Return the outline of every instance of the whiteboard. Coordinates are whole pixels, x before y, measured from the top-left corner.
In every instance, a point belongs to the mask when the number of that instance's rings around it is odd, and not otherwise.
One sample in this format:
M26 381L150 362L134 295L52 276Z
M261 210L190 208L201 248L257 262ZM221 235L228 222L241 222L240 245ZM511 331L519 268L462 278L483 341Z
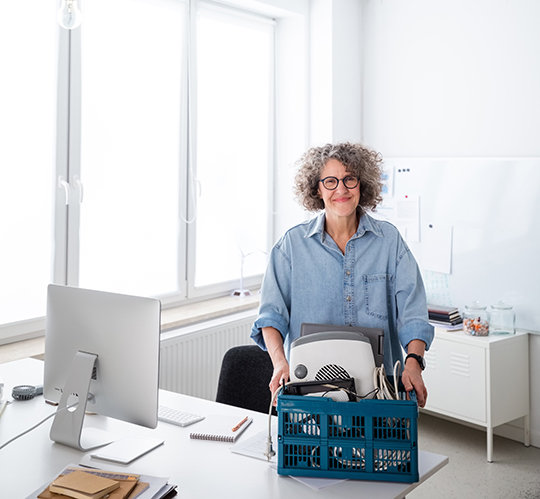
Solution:
M429 301L436 304L457 306L462 313L466 305L477 299L490 309L490 305L503 299L512 305L516 314L516 328L540 333L540 158L515 159L385 158L385 169L388 174L388 191L377 216L395 221L395 204L399 199L418 199L418 233L413 237L404 235L422 270ZM427 250L428 230L442 229L444 234L451 234L449 245L451 260L449 273L425 269L432 246Z

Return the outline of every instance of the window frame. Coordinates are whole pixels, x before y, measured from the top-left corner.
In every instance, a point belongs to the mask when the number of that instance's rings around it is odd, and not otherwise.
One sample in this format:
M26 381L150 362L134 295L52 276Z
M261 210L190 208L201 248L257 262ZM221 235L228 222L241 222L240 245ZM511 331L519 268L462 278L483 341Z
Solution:
M300 0L284 7L280 0L231 0L217 2L193 0L176 0L188 5L188 17L196 16L196 7L198 3L212 4L216 7L241 15L271 17L275 22L274 42L273 123L271 131L273 141L271 167L268 171L268 189L273 209L267 212L267 226L270 247L283 228L290 226L292 220L301 220L305 218L301 208L294 212L290 186L291 182L290 167L306 147L309 139L309 67L308 60L310 7L308 0ZM69 243L66 234L66 227L74 223L78 217L74 209L69 216L65 206L64 192L57 185L60 174L73 185L80 166L81 61L80 56L81 33L79 28L69 31L58 26L58 59L56 153L56 171L51 188L55 190L53 230L50 241L54 248L51 265L51 282L77 286L78 251L73 251L75 243ZM195 240L192 235L180 249L186 272L185 287L180 293L158 296L164 309L227 295L239 285L237 280L197 289L188 289L190 262L189 251L193 256ZM40 337L44 334L45 317L37 317L10 324L0 324L0 344ZM253 290L260 285L262 278L261 274L244 279L244 286ZM190 192L187 180L188 165L186 160L186 164L180 165L184 192ZM191 152L193 138L189 133L187 119L185 125L186 142ZM190 216L192 198L186 196L185 203L186 215ZM191 228L189 224L183 224L186 229L185 236ZM71 195L78 195L77 191L72 189ZM81 6L84 15L84 0Z

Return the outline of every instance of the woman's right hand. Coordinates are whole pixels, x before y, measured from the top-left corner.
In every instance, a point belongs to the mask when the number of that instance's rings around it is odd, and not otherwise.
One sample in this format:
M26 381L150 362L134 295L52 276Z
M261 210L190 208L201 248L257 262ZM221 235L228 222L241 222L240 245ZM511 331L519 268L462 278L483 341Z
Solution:
M263 337L274 368L272 377L269 386L273 397L276 392L282 384L283 381L287 382L289 379L289 365L286 359L283 344L283 339L280 332L274 328L270 327L262 328ZM277 397L274 401L275 406L277 403Z
M273 375L269 384L269 387L273 397L275 393L283 383L289 381L289 363L284 359L274 365ZM277 403L277 397L274 401L274 407Z

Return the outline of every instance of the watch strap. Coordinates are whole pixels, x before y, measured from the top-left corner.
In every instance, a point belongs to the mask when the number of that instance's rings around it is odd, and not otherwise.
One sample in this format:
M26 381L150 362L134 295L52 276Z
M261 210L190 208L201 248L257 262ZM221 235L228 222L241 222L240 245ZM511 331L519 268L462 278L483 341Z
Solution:
M425 362L424 358L419 355L412 353L411 353L407 355L405 359L405 364L409 358L413 358L417 361L420 366L422 371L425 369Z

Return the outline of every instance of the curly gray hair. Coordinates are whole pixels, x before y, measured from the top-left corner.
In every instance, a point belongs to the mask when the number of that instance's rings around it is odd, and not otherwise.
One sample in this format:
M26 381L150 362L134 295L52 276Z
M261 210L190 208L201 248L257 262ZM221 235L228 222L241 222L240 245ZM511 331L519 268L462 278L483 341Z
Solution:
M380 154L359 144L346 143L330 144L320 147L313 147L306 152L296 164L297 170L294 183L294 192L298 201L309 211L316 211L324 209L324 203L319 194L319 182L321 173L328 160L335 159L341 162L345 167L346 171L360 179L360 193L359 210L364 211L373 211L382 200L381 194L383 185L381 177L383 172L382 165L383 160Z

